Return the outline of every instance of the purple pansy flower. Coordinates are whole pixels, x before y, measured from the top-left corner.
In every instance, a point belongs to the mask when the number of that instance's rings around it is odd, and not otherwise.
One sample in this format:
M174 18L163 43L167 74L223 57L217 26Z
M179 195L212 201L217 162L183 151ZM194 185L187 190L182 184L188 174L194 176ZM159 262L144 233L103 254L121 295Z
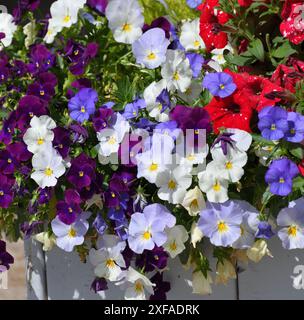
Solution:
M46 102L33 95L29 95L22 97L19 102L19 105L16 111L16 120L18 129L19 129L23 132L27 129L30 122L33 117L36 116L38 117L42 115L46 115L47 113L47 107Z
M40 4L40 0L18 0L17 6L13 8L13 13L14 21L15 23L19 23L23 14L28 11L32 11L36 10L39 6Z
M81 211L80 205L81 201L81 199L79 193L75 190L69 189L65 191L65 197L64 201L59 201L56 206L57 210L57 215L62 222L69 225L73 223L76 219Z
M7 150L12 156L14 158L18 165L22 162L25 162L32 158L32 154L27 150L27 146L22 142L15 142L7 146Z
M2 150L1 152L0 150L0 172L5 175L9 175L14 173L17 162L10 152L6 150Z
M91 159L86 155L83 153L80 155L72 161L70 170L69 171L67 176L67 180L78 190L82 189L82 188L90 186L95 177L95 165L96 167L95 161Z
M0 267L0 272L2 272L8 270L10 268L10 264L13 264L14 263L14 258L6 251L6 243L4 241L0 240L0 266L3 266L2 268ZM3 269L3 267L5 267L5 270Z
M271 163L269 168L265 176L265 180L270 186L270 192L275 195L286 196L292 192L292 184L293 178L299 174L299 170L296 164L290 160L285 158L275 160Z
M163 89L159 95L156 99L156 102L160 104L162 106L161 113L168 109L170 109L171 105L170 95L168 90L167 89Z
M156 247L152 250L146 250L139 256L137 256L136 262L136 266L140 268L141 269L145 268L144 269L145 272L151 272L155 270L156 269L161 270L165 269L167 265L168 255L164 250L164 249L160 247Z
M288 125L288 130L285 134L285 138L286 140L291 142L298 143L302 142L304 139L304 116L296 112L289 112L287 117Z
M159 28L154 28L147 31L137 40L132 44L132 50L135 57L137 63L145 65L149 69L154 69L158 67L165 62L167 49L170 43L170 41L166 37L165 31Z
M24 221L26 222L22 223L20 228L21 230L24 234L24 238L25 240L29 239L32 235L38 233L39 227L39 226L43 225L43 221L34 221L31 223L28 222L28 221Z
M259 120L258 127L263 137L268 140L278 140L284 137L288 130L288 123L287 118L288 114L286 110L281 107L265 107L259 114Z
M109 108L101 107L95 113L92 120L93 122L93 126L96 132L99 132L104 129L111 127L112 125L115 121L115 114L113 110Z
M205 76L202 84L203 88L208 89L213 96L217 96L221 98L225 98L231 95L235 91L237 87L233 80L232 76L224 72L220 72L216 73L209 73Z
M152 250L156 246L160 247L166 242L167 238L165 231L164 231L166 227L172 228L176 224L176 219L163 205L157 204L153 204L145 207L142 214L138 212L131 215L131 220L129 226L129 230L128 243L130 248L136 253L141 254L145 250Z
M125 107L123 115L125 119L132 119L137 117L139 113L139 110L142 109L146 108L146 104L144 99L137 99L131 103L127 104Z
M153 289L154 290L154 294L150 296L150 300L167 300L167 298L166 293L170 291L171 287L170 282L166 281L163 280L163 273L158 272L149 280L156 285L155 286Z
M98 292L107 290L108 288L107 282L105 278L95 278L91 285L91 290L92 290L96 293Z
M68 106L70 113L71 118L76 121L80 123L82 123L87 120L89 119L90 115L94 113L95 111L95 105L98 100L98 95L96 91L90 88L83 88L70 100Z
M108 3L108 0L87 0L87 5L94 9L100 13L104 14L105 12L106 7Z
M38 200L38 204L43 205L43 204L47 204L51 199L52 195L52 188L43 188L45 189L41 189L39 193Z
M234 138L230 138L234 135L234 133L230 133L226 132L217 137L212 146L212 148L218 144L219 142L224 155L227 155L228 153L228 145L232 148L234 148L234 142L236 142L232 139Z
M61 127L55 127L57 128L53 129L54 135L53 146L59 153L63 158L66 158L68 156L71 144L70 134L69 130L66 129Z
M272 229L272 226L266 221L260 221L258 225L258 229L256 234L256 238L269 239L275 235L275 234Z
M68 128L71 130L72 136L72 142L75 143L84 143L88 137L89 136L88 132L86 128L78 124L73 124Z
M208 203L206 209L202 210L200 214L200 218L198 222L198 228L202 231L204 235L210 238L210 242L216 246L221 246L225 247L230 246L241 236L241 230L240 226L242 222L243 216L243 211L239 204L232 201L228 201L222 204Z
M28 66L30 72L36 74L34 73L44 72L51 68L55 63L56 58L55 55L50 52L47 48L47 47L41 44L36 44L38 45L33 46L30 53L30 63Z
M12 188L15 183L15 179L11 179L4 175L0 174L0 207L4 208L8 208L12 202L13 200L13 193Z
M34 95L44 100L49 101L55 94L55 87L57 84L57 79L55 75L49 72L40 73L37 81L29 85L27 92L28 95Z
M151 25L145 24L142 29L144 33L149 30L155 28L161 28L165 33L167 39L170 39L170 37L171 23L164 17L160 17L152 21Z
M190 63L191 71L192 69L193 77L195 78L199 77L202 70L203 65L205 61L205 60L200 54L194 53L186 53L186 56Z
M192 129L197 130L204 129L208 132L210 132L212 128L211 125L211 120L209 115L207 111L200 107L196 107L192 108L180 105L178 105L171 111L170 116L170 118L178 123L178 128L182 129L184 131L187 129Z
M158 132L162 134L166 134L173 138L175 140L177 139L180 133L180 129L179 129L176 121L172 120L169 121L165 122L164 122L157 125L155 129Z

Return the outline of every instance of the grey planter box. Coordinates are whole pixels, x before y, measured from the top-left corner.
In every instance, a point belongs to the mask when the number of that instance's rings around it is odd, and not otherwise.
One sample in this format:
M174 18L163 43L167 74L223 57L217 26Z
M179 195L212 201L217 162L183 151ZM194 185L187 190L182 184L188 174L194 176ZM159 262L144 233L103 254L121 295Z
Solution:
M304 299L304 264L304 250L295 250L289 251L282 249L279 239L274 239L268 244L274 258L266 257L258 264L250 263L245 271L240 272L236 280L231 280L227 286L221 285L213 285L213 294L209 296L193 295L189 281L191 281L191 271L185 271L177 259L171 261L169 265L170 271L166 272L165 278L171 282L171 290L168 295L169 300L179 299L184 300L242 300L255 299L259 300L270 299ZM44 300L51 299L67 300L74 299L84 299L88 300L109 299L116 300L123 299L124 293L120 288L110 284L109 289L101 296L90 291L90 285L94 278L93 268L89 262L85 264L81 263L76 253L68 254L56 247L50 252L44 253L40 244L33 240L29 240L26 244L28 299L40 299ZM214 259L210 257L212 270L216 269ZM211 256L211 251L207 250L207 255Z

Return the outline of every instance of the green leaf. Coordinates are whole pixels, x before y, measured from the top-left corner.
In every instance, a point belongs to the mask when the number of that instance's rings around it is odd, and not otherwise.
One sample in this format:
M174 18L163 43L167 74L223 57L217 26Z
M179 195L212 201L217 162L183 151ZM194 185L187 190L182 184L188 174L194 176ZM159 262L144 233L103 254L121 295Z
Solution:
M293 180L293 189L296 190L298 189L299 190L303 193L304 191L304 177L300 176L299 176Z
M244 55L246 54L239 55L235 55L229 54L225 56L226 61L231 64L233 64L239 66L244 66L250 64L251 64L256 60L254 56L250 55Z
M281 46L273 51L272 52L272 56L276 58L281 58L281 59L289 56L297 52L298 51L294 50L289 42L284 42Z
M265 53L262 41L260 39L256 39L250 43L248 50L250 53L260 61L264 62L265 58Z
M303 159L304 157L304 150L302 146L298 146L294 148L289 150L292 155L299 159Z

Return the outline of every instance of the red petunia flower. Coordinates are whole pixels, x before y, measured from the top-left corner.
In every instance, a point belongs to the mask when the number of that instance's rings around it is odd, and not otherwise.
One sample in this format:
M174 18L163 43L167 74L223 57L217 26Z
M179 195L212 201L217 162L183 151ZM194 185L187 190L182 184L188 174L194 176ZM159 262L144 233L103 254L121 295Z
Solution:
M224 99L214 98L212 100L205 108L208 112L212 121L215 134L219 134L220 128L235 128L243 130L249 132L251 132L250 124L253 113L254 112L255 102L249 99L248 100L248 96L244 95L242 91L239 91L231 96Z
M298 168L302 176L304 176L304 160L302 160L302 161L298 166Z
M216 8L219 4L219 0L207 0L201 4L197 9L201 11L200 24L200 34L205 44L208 51L210 51L215 48L220 49L224 48L228 42L228 38L227 33L223 31L223 25L230 19L230 15Z
M292 43L297 44L301 44L304 40L304 5L303 1L290 0L285 2L281 16L284 19L280 26L280 30L283 36L289 39Z
M292 92L293 93L295 93L296 89L296 84L303 79L304 79L304 71L303 71L299 68L295 68L292 66L290 67L286 65L279 65L273 74L271 78L271 81L276 84Z

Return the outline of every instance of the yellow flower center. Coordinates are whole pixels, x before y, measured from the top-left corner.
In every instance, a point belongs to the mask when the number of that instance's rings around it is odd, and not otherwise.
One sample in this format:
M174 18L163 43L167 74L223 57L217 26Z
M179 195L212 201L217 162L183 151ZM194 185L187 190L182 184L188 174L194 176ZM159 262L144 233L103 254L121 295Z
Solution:
M44 96L45 94L44 90L41 90L40 93L41 96Z
M215 185L214 184L213 189L215 192L219 192L221 190L221 186L218 181L217 181Z
M152 52L147 56L148 60L155 60L156 58L156 57L155 53Z
M135 291L138 292L142 292L143 290L143 286L141 282L140 281L136 281L135 284Z
M46 168L45 171L45 175L47 176L51 176L53 174L53 170L50 168Z
M284 178L280 178L279 183L283 184L284 182L285 184L285 179Z
M130 32L132 30L132 26L130 24L126 23L125 23L122 28L122 30L126 32Z
M76 49L74 52L74 54L76 57L79 53L79 50Z
M152 236L150 232L149 231L145 231L142 237L143 237L144 240L149 240L151 237Z
M79 177L83 177L84 176L84 172L82 171L79 172Z
M171 251L176 251L177 247L175 239L170 245L171 246L169 246Z
M66 15L63 20L64 23L68 23L71 19L71 16L70 15Z
M296 132L294 128L293 127L290 131L291 134L295 134Z
M174 190L176 187L176 182L174 180L170 180L168 183L168 188L172 190Z
M39 145L42 145L44 143L44 139L43 138L39 138L37 141L38 146Z
M158 168L158 164L152 163L149 168L150 171L156 171Z
M3 196L4 194L4 192L2 191L0 191L0 196Z
M112 198L115 198L116 196L114 192L111 193Z
M276 130L276 124L272 124L271 126L271 130L274 131Z
M173 79L176 81L180 80L180 77L178 72L176 71L173 75Z
M221 90L225 89L225 85L223 84L221 84L220 87L220 89L223 89Z
M9 158L7 161L10 165L12 163L12 159Z
M218 231L221 233L225 232L229 229L228 228L227 224L223 221L219 221L218 224Z
M195 199L191 202L190 206L192 210L197 210L199 206L198 201L199 200Z
M68 209L69 213L72 213L73 211L73 209L69 207Z
M113 259L110 259L106 260L106 267L109 268L114 268L115 266L115 261Z
M194 133L197 135L199 134L200 130L199 129L195 129Z
M71 228L68 233L68 236L72 238L76 237L77 233L75 229L73 228Z
M87 112L86 111L85 107L83 106L82 106L80 111L83 113Z
M29 112L29 116L32 118L34 116L33 112Z
M110 145L114 145L116 142L116 138L114 136L110 137L110 139L108 141L108 142Z
M194 42L194 47L199 47L200 46L200 42L197 40L195 41Z
M192 161L194 161L196 158L194 154L191 154L187 156L187 160Z
M291 236L295 237L297 234L297 227L295 226L290 226L288 229L288 235Z
M231 170L233 168L233 164L231 162L227 162L226 164L226 168L227 170Z

